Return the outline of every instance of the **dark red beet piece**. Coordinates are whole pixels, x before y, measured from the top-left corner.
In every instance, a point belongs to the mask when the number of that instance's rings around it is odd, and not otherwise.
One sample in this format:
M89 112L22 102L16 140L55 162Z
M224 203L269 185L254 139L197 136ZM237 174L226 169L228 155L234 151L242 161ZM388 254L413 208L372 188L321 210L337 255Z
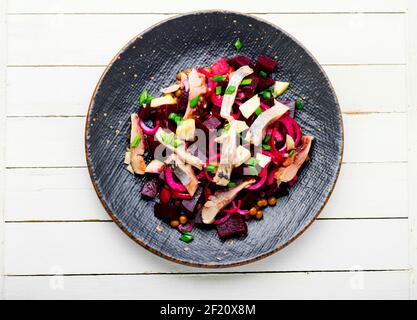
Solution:
M178 110L180 112L185 112L187 107L188 103L189 92L187 91L182 91L182 93L179 99Z
M278 63L277 61L270 58L264 55L260 55L262 56L259 56L257 61L255 65L255 69L258 71L259 71L261 70L271 74L276 67Z
M164 220L168 222L172 221L173 220L178 220L180 215L180 211L178 207L173 204L168 204L156 203L154 206L154 214L156 218Z
M157 177L151 177L147 179L147 180L144 184L142 189L141 192L142 197L148 199L154 199L159 191L160 187L160 185L159 181Z
M216 62L212 65L211 70L213 75L221 75L226 74L229 70L229 66L227 62L226 58L221 58L220 60Z
M215 117L213 116L207 119L207 120L203 122L203 125L209 130L217 129L221 124L221 122Z
M257 90L260 92L274 85L275 81L271 78L267 78L259 77L258 80Z
M201 186L200 186L195 193L192 199L188 200L183 200L182 202L182 206L185 212L186 213L190 216L192 216L194 214L195 214L197 207L198 204L202 198L203 191L203 187Z
M249 210L256 205L257 201L258 201L259 193L257 192L246 190L245 190L242 197L241 198L241 208L245 210Z
M237 69L245 65L249 65L251 64L251 60L247 56L241 55L242 56L237 56L229 58L227 62L231 66L235 69Z
M258 85L259 79L257 76L251 76L250 78L252 81L250 85L245 86L241 87L242 92L245 94L245 98L249 98L253 97L255 91Z
M216 226L218 234L221 239L227 239L233 237L241 236L247 234L247 226L245 222L240 214L233 214L228 220L221 224L217 225Z
M147 106L149 107L141 106L143 107L139 107L138 116L142 119L148 119L150 115L151 111L151 107Z
M261 97L261 102L266 105L270 107L273 107L275 103L275 101L273 97L271 95L271 98L267 99Z

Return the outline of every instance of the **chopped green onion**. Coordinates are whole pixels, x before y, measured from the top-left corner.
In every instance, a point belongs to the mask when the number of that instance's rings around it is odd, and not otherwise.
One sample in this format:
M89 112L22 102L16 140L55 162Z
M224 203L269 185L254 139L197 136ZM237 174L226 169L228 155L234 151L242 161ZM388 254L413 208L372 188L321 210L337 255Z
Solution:
M162 133L161 136L161 140L166 144L172 144L173 139L172 135L164 133Z
M186 233L184 231L180 238L180 240L186 243L188 243L192 241L193 240L193 236L189 233Z
M242 42L241 41L239 37L235 42L234 45L236 49L237 50L239 51L243 46Z
M182 116L179 115L175 113L170 113L168 117L168 119L172 120L178 125L180 125L181 124L183 120Z
M267 76L267 73L266 72L261 70L260 72L259 70L259 75L264 78L268 77Z
M216 82L220 82L224 81L226 77L223 75L219 75L211 77L211 80Z
M268 143L270 141L271 137L271 135L266 135L264 139L264 143Z
M233 94L235 92L236 88L237 87L230 85L232 86L228 86L225 91L225 94Z
M210 164L210 166L209 164L206 168L206 171L211 173L215 173L217 169L217 166L215 165Z
M141 140L141 136L139 135L137 135L134 139L131 144L131 148L135 148L138 147L139 144Z
M258 175L258 171L255 166L248 166L249 171L251 175Z
M291 156L295 154L295 149L293 149L289 151L288 155Z
M267 91L264 91L262 94L264 99L270 99L271 97L271 92Z
M177 147L183 144L183 141L179 139L175 139L172 144L174 148L178 148Z
M251 157L250 159L245 162L248 166L255 166L259 164L259 160L255 158Z
M258 117L262 112L262 111L261 107L258 107L255 111L255 113Z
M190 107L192 108L196 107L200 98L200 95L197 95L197 96L193 98L190 102Z
M222 87L220 86L216 86L215 93L216 95L220 95L222 91Z
M148 96L145 102L145 104L150 104L151 102L155 97L153 96Z
M262 147L262 149L267 151L271 149L271 146L266 144L263 144Z
M229 182L227 185L228 188L232 188L237 186L236 182Z
M141 94L139 99L139 103L141 107L143 105L146 104L148 98L148 94L147 90L144 90Z
M251 85L250 84L252 83L252 79L244 79L243 81L242 79L241 86Z
M302 101L298 99L295 101L295 106L297 110L302 110L304 109L304 105Z
M230 123L226 123L224 126L225 131L226 130L229 130L231 125Z

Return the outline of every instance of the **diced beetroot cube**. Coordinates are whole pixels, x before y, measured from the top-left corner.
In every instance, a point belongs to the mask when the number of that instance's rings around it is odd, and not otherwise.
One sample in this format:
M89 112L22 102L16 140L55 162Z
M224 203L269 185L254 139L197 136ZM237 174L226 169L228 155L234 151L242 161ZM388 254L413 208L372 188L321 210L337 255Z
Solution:
M226 74L229 70L229 66L227 62L226 58L221 58L221 59L212 65L211 70L212 74L215 75L221 75Z
M149 106L147 107L143 106L139 108L138 114L141 119L148 119L151 112L151 107Z
M259 194L256 192L246 190L245 193L241 199L241 208L245 210L249 210L256 205L256 204L258 200Z
M178 111L183 112L185 112L186 109L188 104L189 92L183 90L181 95L179 99L178 110Z
M268 77L267 78L259 77L258 80L257 90L260 92L274 85L275 81L272 78Z
M278 63L278 62L264 55L260 55L262 56L259 56L257 61L255 65L255 69L258 71L259 71L261 70L271 74L276 67Z
M144 184L142 189L141 192L142 197L148 199L154 199L159 191L160 187L159 181L157 177L150 177Z
M235 69L237 69L245 65L249 65L251 64L251 60L247 56L241 55L242 56L237 56L230 58L229 58L228 62L230 66L231 66Z
M218 234L221 239L227 239L232 237L246 235L247 233L247 226L245 222L240 214L233 214L228 220L221 224L217 225L216 226Z
M218 128L221 124L220 120L214 116L207 119L207 120L203 122L203 125L209 130L213 130Z
M155 217L159 218L168 222L179 219L180 213L180 211L178 207L173 204L169 204L157 203L154 206L154 213Z
M192 199L188 200L182 200L182 205L184 210L188 215L192 215L196 212L197 206L200 201L202 197L203 189L204 188L200 186L195 193Z
M247 99L252 98L258 85L259 79L259 77L255 76L251 76L250 78L252 81L250 85L245 86L241 87L242 91L245 95L245 96Z
M268 99L262 98L261 96L261 102L266 105L270 107L273 107L275 103L275 101L273 97L272 97Z

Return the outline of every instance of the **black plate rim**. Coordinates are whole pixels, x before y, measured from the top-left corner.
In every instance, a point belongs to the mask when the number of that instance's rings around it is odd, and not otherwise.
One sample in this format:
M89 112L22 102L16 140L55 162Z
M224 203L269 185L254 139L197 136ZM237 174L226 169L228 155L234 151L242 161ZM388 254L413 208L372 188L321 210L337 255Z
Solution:
M114 223L132 240L144 248L157 256L176 263L192 267L200 268L215 269L228 268L241 266L264 259L285 248L299 238L317 219L327 204L333 192L339 177L344 154L344 127L342 114L336 93L332 84L324 69L312 53L296 38L278 26L268 21L253 15L229 10L199 10L178 14L162 20L154 24L135 36L121 48L108 64L100 77L91 97L87 113L84 136L86 160L90 178L96 193L102 205ZM249 17L263 23L265 23L278 30L290 38L300 46L310 57L316 64L324 76L331 90L337 104L341 129L341 153L335 179L325 200L315 216L311 220L308 224L284 244L268 252L246 260L238 262L222 264L209 264L195 263L169 256L162 253L136 238L127 230L110 209L104 199L93 177L92 165L88 156L88 132L90 125L90 117L96 94L101 85L103 79L113 64L126 49L139 38L151 30L166 22L185 16L205 13L234 14Z

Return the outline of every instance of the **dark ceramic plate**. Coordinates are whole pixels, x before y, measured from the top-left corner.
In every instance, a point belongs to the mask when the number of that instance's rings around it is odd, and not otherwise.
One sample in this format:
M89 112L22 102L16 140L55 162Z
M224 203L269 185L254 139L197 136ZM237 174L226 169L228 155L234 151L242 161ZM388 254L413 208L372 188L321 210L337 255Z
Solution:
M100 80L92 98L86 124L86 149L88 166L93 184L102 203L111 217L128 236L144 247L156 254L173 261L199 267L222 267L239 265L255 261L278 251L296 239L316 218L326 203L335 184L341 164L343 144L343 129L341 115L337 99L328 79L313 56L291 36L275 26L251 16L229 12L210 11L185 14L162 22L152 27L134 39L124 47L109 65ZM165 224L163 232L156 232L156 227L162 222L153 216L153 203L142 200L139 194L144 181L143 177L135 177L126 170L123 160L129 137L129 117L138 107L139 96L143 88L156 95L160 88L171 84L177 73L190 67L210 65L221 57L237 55L233 44L239 36L245 47L239 52L255 59L262 54L277 58L280 62L273 78L288 81L292 83L283 97L292 99L304 96L305 109L297 113L297 119L305 134L313 135L315 139L310 161L305 167L298 182L287 197L281 198L276 207L265 209L264 220L248 222L248 235L233 242L219 240L215 230L197 230L193 231L194 241L187 245L179 240L179 233Z

